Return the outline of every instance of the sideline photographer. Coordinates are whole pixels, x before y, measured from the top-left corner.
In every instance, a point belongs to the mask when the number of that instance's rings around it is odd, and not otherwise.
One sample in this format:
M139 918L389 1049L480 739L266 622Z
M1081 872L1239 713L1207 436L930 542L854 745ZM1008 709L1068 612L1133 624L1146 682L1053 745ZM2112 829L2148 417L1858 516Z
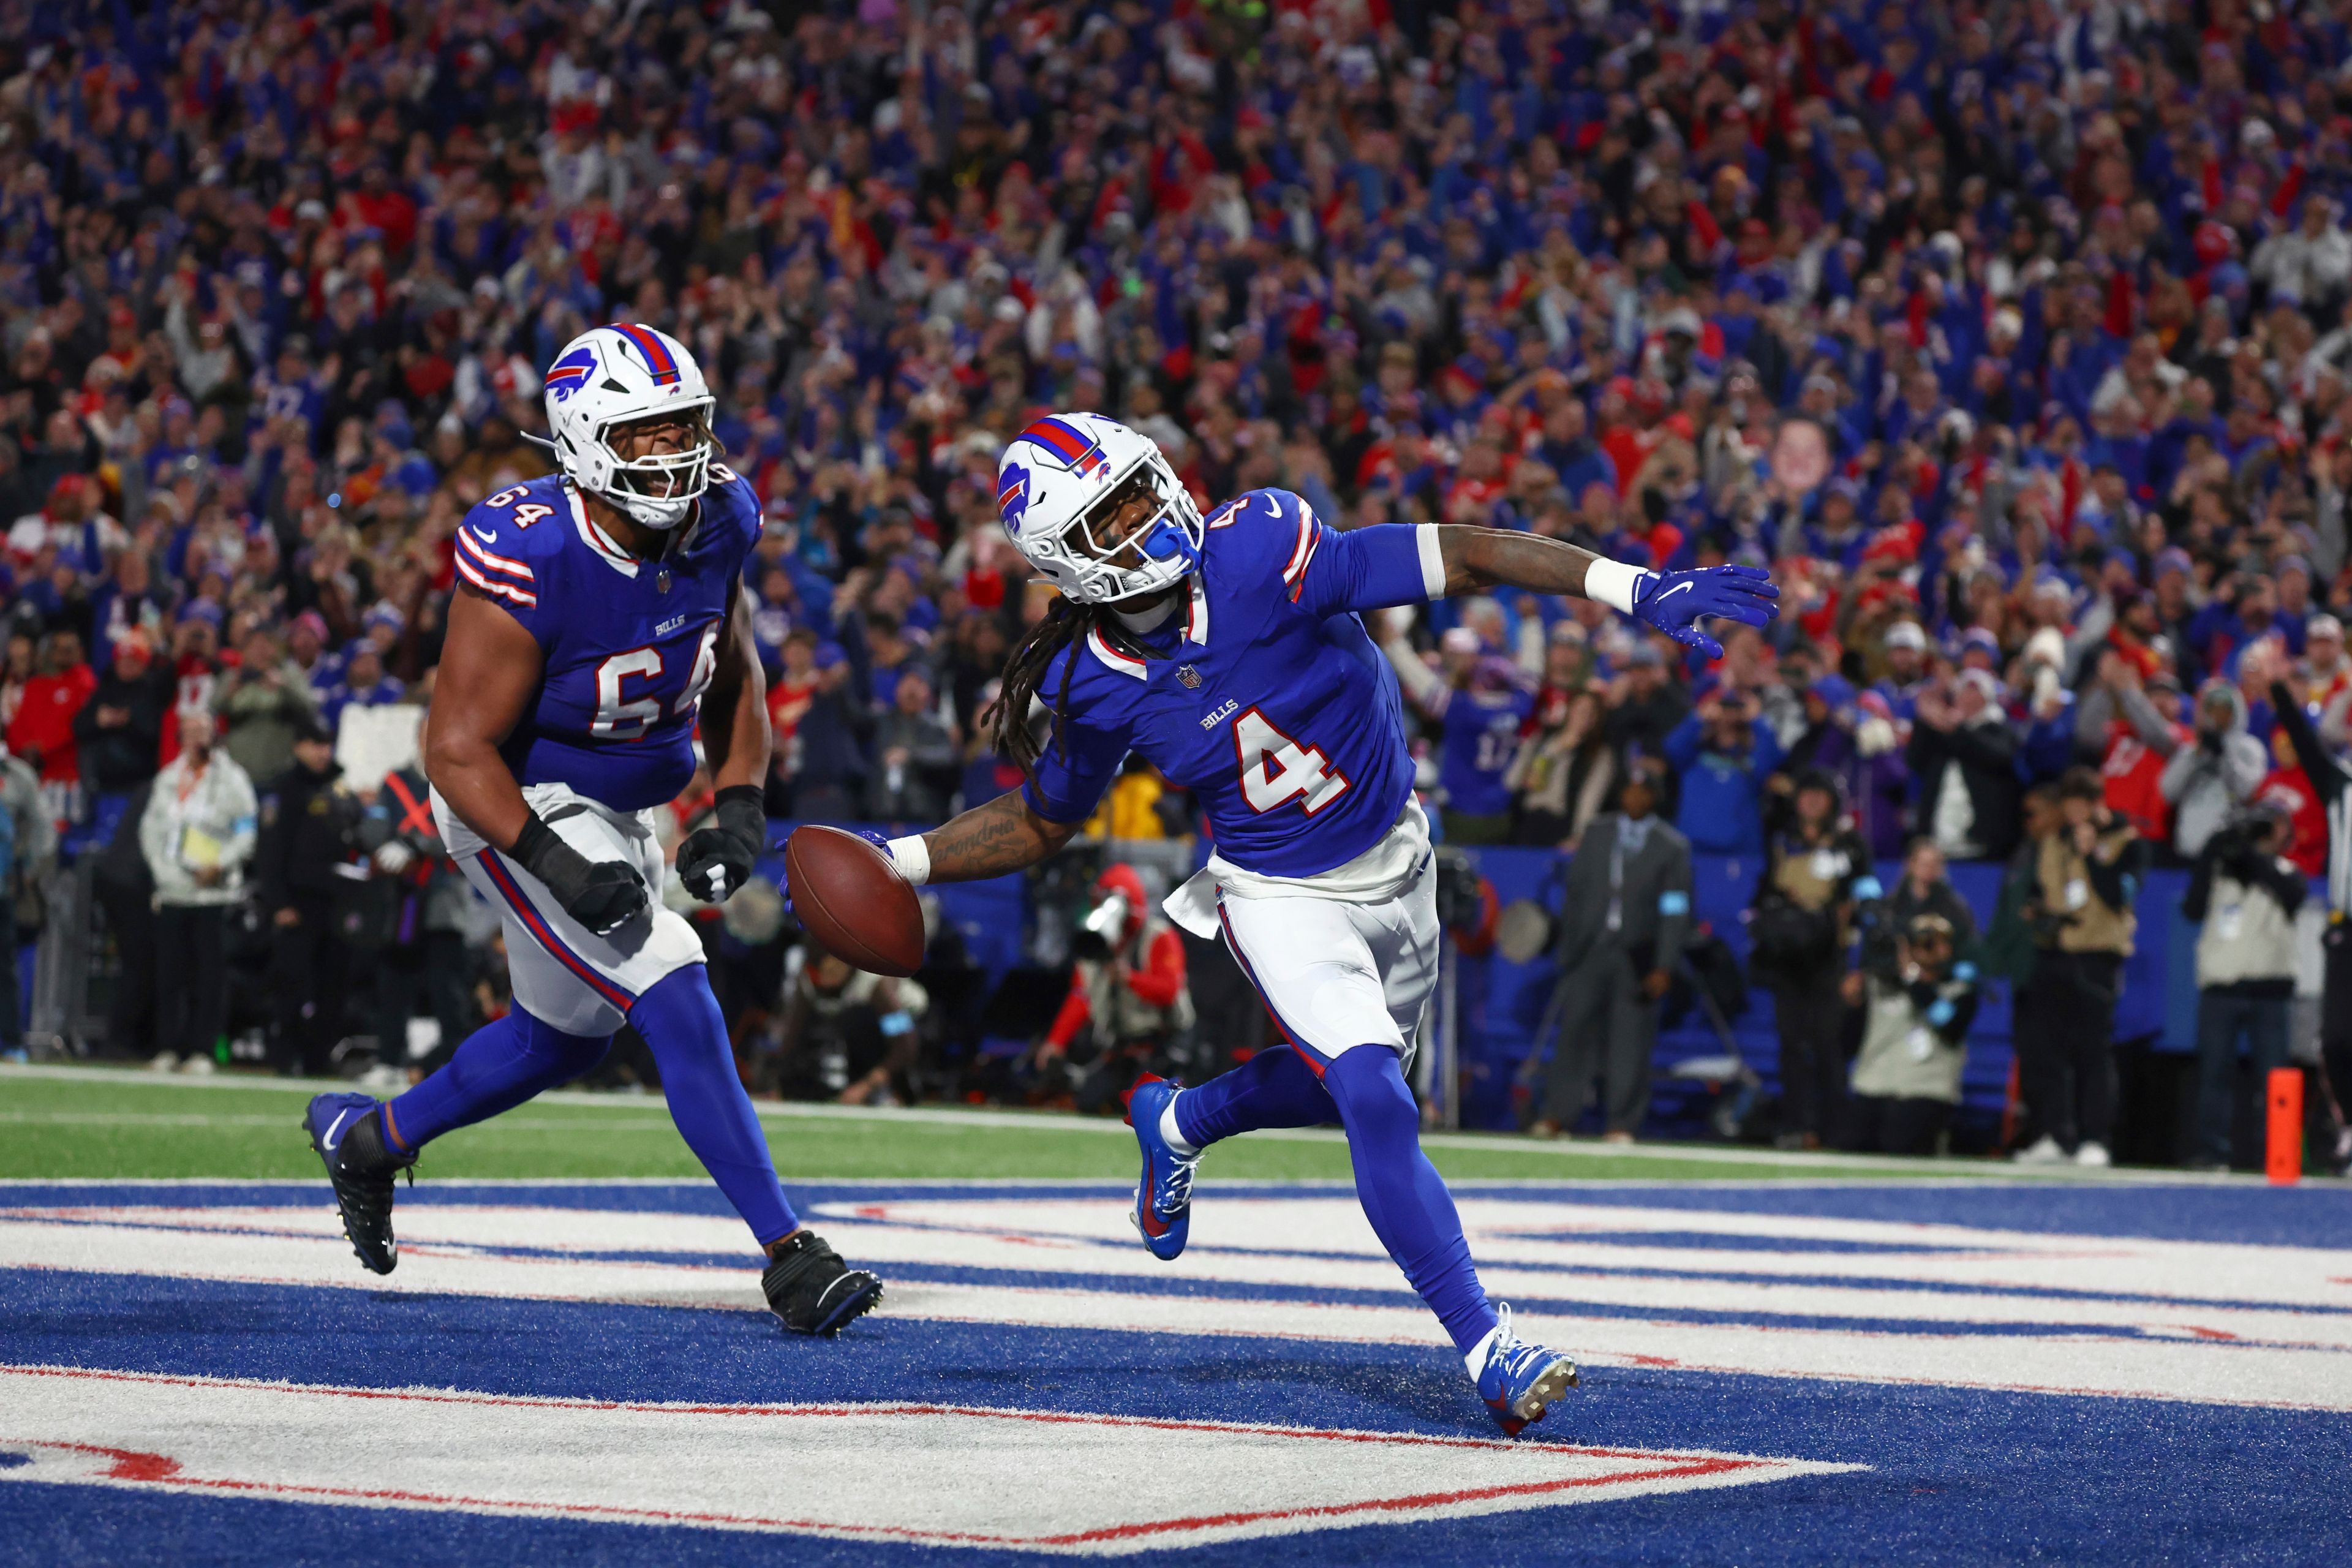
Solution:
M2217 1171L2229 1169L2240 1099L2236 1066L2241 1037L2252 1056L2257 1100L2271 1070L2289 1061L2289 1022L2295 976L2295 917L2308 891L2301 872L2284 858L2293 842L2293 820L2279 807L2260 800L2244 815L2211 836L2200 856L2180 908L2185 918L2201 924L2197 944L2199 1097L2198 1139L2189 1162L2192 1169ZM2245 1150L2242 1163L2252 1163L2260 1152Z
M1967 1035L1980 1001L1975 967L1956 958L1957 936L1949 921L1937 913L1916 914L1895 936L1890 954L1850 978L1864 1008L1864 1039L1854 1065L1841 1146L1853 1151L1908 1154L1935 1154L1960 1098Z
M2021 913L2034 933L2038 951L2027 998L2037 1027L2044 1031L2048 1047L2021 1060L2032 1076L2024 1092L2043 1135L2018 1156L2021 1163L2109 1166L2118 1090L2111 1038L2121 971L2136 937L2135 902L2148 848L2130 824L2108 807L2100 773L2078 765L2062 777L2058 789L2059 821L2035 850L2029 895Z
M1041 1068L1061 1064L1076 1078L1075 1099L1079 1110L1097 1110L1116 1101L1156 1060L1188 1044L1195 1020L1181 937L1149 900L1139 874L1132 865L1116 863L1103 870L1094 888L1096 902L1075 942L1071 988L1039 1048L1036 1060Z

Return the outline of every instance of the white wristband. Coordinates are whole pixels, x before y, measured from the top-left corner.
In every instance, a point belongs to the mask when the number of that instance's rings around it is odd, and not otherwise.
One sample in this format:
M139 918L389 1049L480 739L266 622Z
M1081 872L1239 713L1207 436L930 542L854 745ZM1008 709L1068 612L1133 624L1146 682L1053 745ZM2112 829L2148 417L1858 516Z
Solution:
M1595 558L1588 565L1583 589L1584 597L1628 614L1633 612L1635 596L1643 579L1651 575L1646 570L1604 558Z
M898 870L910 885L920 887L928 881L931 870L930 856L922 835L912 835L888 840L886 849Z

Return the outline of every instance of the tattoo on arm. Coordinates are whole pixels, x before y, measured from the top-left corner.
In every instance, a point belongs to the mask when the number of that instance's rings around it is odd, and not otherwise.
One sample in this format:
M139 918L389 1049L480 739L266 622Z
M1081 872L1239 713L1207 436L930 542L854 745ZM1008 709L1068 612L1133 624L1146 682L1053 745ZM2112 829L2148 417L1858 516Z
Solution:
M931 858L930 881L956 881L985 879L1024 869L1052 856L1075 834L1077 824L1055 824L1036 816L1016 790L959 816L924 837Z
M1439 525L1438 536L1448 596L1505 584L1539 594L1582 595L1587 565L1597 557L1586 551L1538 535L1467 525Z

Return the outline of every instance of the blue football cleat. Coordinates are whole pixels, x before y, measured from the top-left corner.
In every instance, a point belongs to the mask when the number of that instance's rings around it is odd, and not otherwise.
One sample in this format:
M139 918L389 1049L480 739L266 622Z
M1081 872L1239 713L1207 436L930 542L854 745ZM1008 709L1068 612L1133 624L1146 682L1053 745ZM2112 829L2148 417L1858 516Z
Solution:
M1146 1073L1139 1081L1129 1098L1128 1115L1142 1153L1142 1170L1129 1217L1152 1254L1163 1261L1175 1259L1183 1250L1188 1238L1191 1187L1198 1166L1198 1156L1180 1156L1160 1134L1162 1113L1181 1085Z
M328 1093L311 1099L302 1121L312 1146L321 1158L334 1192L345 1233L362 1264L378 1274L390 1274L397 1263L397 1247L391 1223L394 1173L414 1165L415 1154L401 1156L385 1145L377 1100L361 1093Z
M1565 1355L1520 1340L1511 1328L1511 1309L1506 1303L1498 1307L1499 1324L1478 1382L1478 1391L1506 1435L1515 1436L1528 1426L1542 1419L1550 1403L1579 1384L1580 1373L1575 1363Z

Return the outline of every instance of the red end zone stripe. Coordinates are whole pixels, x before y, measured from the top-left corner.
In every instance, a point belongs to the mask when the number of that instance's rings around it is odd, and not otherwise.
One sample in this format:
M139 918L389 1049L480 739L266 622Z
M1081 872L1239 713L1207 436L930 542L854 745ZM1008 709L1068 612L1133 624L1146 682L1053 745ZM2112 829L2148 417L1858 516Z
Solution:
M480 853L479 859L496 886L541 945L606 1000L625 1011L634 1005L635 996L605 979L583 960L570 951L556 936L504 867L496 851L486 847Z

